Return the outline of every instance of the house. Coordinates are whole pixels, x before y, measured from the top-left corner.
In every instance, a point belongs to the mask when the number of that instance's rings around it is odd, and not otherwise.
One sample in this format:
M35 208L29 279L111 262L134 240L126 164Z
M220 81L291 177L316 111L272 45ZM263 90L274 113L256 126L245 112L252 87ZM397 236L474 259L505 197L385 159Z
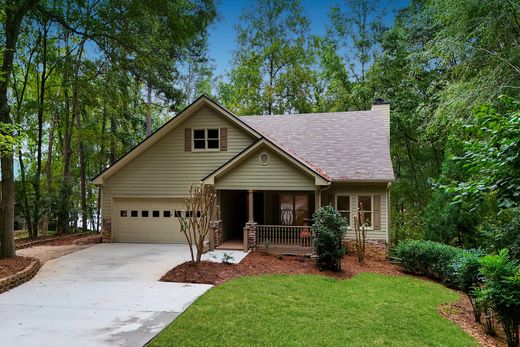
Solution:
M101 188L103 232L105 239L116 242L184 243L185 238L176 219L172 218L172 211L185 209L183 199L191 185L201 182L215 187L218 197L218 218L214 221L211 241L215 246L234 240L248 248L269 244L293 244L299 246L310 246L307 231L313 212L322 205L331 204L352 224L358 206L362 205L369 224L367 238L377 244L385 245L389 239L389 187L394 178L389 147L389 128L390 106L381 100L377 101L370 111L239 117L203 95L92 180ZM354 238L353 230L349 230L346 238Z

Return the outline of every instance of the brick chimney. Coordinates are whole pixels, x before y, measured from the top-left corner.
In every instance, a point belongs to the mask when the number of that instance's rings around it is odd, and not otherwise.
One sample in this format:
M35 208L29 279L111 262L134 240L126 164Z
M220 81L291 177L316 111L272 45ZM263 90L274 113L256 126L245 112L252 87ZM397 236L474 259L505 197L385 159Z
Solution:
M387 131L387 135L390 142L390 104L380 98L376 98L378 99L375 99L371 109L373 111L379 111L384 115L385 127Z

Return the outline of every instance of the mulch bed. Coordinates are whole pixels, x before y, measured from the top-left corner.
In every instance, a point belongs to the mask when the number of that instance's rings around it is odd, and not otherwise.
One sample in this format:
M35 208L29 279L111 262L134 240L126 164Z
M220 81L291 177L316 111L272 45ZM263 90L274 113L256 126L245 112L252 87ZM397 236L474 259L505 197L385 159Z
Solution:
M34 259L26 257L17 256L17 257L10 259L0 259L0 279L13 275L23 270L29 266Z
M439 313L446 318L457 324L466 332L475 338L481 346L488 347L497 347L507 346L507 340L500 324L497 320L495 323L495 329L497 333L497 336L490 336L485 333L484 325L475 322L473 312L470 301L466 295L460 292L461 298L458 302L450 304L446 304L439 307ZM482 321L485 319L482 316Z
M267 255L262 252L251 252L238 264L227 264L204 261L198 263L186 262L177 266L164 275L160 280L167 282L200 283L218 285L237 277L244 276L267 274L317 274L330 276L336 278L350 278L356 274L362 272L372 272L396 275L402 273L397 266L389 263L367 259L363 265L358 264L355 256L348 255L343 259L341 272L323 271L319 271L316 266L316 261L307 257L291 256L283 256Z

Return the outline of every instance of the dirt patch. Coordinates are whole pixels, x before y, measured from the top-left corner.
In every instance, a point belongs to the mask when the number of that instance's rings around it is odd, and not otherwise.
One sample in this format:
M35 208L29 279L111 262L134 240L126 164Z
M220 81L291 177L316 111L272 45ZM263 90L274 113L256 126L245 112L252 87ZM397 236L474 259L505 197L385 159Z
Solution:
M29 266L34 259L26 257L18 256L11 259L0 259L0 278L4 278L15 274L23 270Z
M507 346L507 341L502 329L498 321L495 327L498 336L490 336L485 333L484 326L485 325L475 322L472 308L469 300L466 295L460 292L461 298L457 303L441 305L439 308L439 313L446 318L457 324L467 333L475 338L481 346L488 347L497 347Z
M33 240L29 238L23 238L15 240L17 249L20 249L43 245L50 246L57 246L77 244L81 241L86 240L91 240L88 242L81 242L84 243L97 243L101 241L101 236L84 233L78 233L76 234L69 234L53 235L39 236L37 239Z
M354 275L361 272L371 272L387 274L401 274L402 272L395 265L385 262L370 260L366 260L365 264L358 264L354 256L347 256L343 259L341 272L319 271L316 266L316 261L307 257L293 256L285 256L281 257L273 255L266 255L261 252L253 252L248 255L238 264L226 264L204 261L198 263L186 262L177 266L164 275L160 281L171 282L198 283L218 285L237 277L243 276L267 274L318 274L325 275L337 278L350 278Z
M18 255L34 258L39 260L43 263L56 258L90 247L93 244L84 244L80 245L73 245L51 246L46 245L42 246L37 246L24 249L16 251Z

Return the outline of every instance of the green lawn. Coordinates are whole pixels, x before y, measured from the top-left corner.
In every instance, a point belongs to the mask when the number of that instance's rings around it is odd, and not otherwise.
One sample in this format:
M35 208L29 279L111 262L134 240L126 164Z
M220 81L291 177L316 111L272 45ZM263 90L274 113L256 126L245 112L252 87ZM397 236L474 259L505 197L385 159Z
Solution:
M458 294L438 284L403 276L390 276L365 273L348 280L337 280L323 276L309 275L282 275L243 277L212 289L202 296L184 313L151 342L151 346L343 346L351 345L360 346L380 345L395 346L477 346L476 341L453 323L437 314L437 305L458 300Z

